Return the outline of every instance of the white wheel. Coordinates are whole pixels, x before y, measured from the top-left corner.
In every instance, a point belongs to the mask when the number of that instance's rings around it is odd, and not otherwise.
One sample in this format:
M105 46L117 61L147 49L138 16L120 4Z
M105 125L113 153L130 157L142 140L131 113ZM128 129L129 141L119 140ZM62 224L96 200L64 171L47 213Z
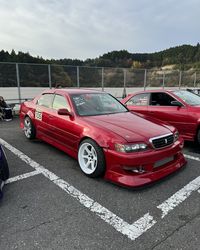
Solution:
M105 164L104 155L102 150L95 142L90 139L85 139L80 145L78 153L78 159L79 165L81 169L84 173L85 174L91 177L95 177L99 176L103 174L105 170Z
M35 129L31 120L29 117L25 117L24 122L24 132L25 136L29 139L31 139L35 138Z
M79 150L78 157L80 166L83 172L87 174L92 174L96 170L97 164L97 154L95 149L91 144L87 143L83 143L80 148Z

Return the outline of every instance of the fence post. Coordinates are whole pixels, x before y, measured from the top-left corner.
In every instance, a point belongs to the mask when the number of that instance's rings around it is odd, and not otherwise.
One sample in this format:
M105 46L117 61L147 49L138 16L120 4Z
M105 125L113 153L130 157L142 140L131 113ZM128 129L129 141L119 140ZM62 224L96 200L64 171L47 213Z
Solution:
M165 72L163 70L163 78L162 87L164 90L165 86Z
M17 81L18 95L19 103L21 103L21 90L20 83L19 70L19 66L17 62L16 65L16 77Z
M195 71L194 76L194 89L196 86L197 74Z
M146 90L147 78L147 69L145 69L144 76L144 90Z
M49 85L50 90L52 88L52 84L51 73L51 66L49 63L48 67L48 71Z
M123 91L122 98L125 98L127 94L126 93L126 72L127 74L126 69L123 69L124 75L124 82Z
M179 74L179 90L181 88L182 76L182 71L180 71Z
M77 88L80 88L79 75L79 66L77 66Z
M104 68L102 66L102 91L104 91Z

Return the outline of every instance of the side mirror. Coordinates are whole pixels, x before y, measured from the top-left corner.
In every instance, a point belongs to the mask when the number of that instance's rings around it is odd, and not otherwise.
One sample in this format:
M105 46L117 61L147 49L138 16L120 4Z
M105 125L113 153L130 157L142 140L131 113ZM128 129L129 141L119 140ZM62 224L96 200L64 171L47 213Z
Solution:
M60 115L67 116L71 116L72 118L73 114L67 109L61 108L63 109L60 109L56 112Z
M181 103L178 101L171 101L171 105L174 106L182 107L183 106L182 103Z

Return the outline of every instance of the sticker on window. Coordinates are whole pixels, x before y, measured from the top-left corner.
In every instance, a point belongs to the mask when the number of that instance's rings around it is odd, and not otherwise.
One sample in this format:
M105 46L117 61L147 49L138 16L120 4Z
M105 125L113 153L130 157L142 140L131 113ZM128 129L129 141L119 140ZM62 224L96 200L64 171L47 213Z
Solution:
M75 101L76 106L80 106L86 103L85 102L85 101L83 97L79 96L75 97L73 97L74 103Z

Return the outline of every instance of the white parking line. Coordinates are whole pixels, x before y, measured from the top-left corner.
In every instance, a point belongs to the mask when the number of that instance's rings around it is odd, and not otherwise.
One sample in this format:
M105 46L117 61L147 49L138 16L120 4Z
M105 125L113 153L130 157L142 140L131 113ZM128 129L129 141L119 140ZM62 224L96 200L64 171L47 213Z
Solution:
M185 157L189 159L195 160L196 161L200 161L200 158L199 157L195 157L190 155L184 154Z
M23 161L50 180L71 196L77 200L84 206L94 213L107 223L112 226L119 232L126 236L132 240L134 240L140 236L155 224L157 222L153 218L149 213L145 214L144 216L140 218L132 224L126 222L115 214L110 211L96 202L92 199L87 196L65 181L61 179L56 175L36 162L20 151L2 139L0 139L0 143L9 150L17 156Z
M163 218L172 210L181 203L187 198L191 195L192 192L198 190L200 187L200 176L198 177L189 183L173 195L168 199L158 206L156 207L159 209L161 209L162 213L162 218Z
M158 206L156 207L159 209L161 209L162 213L162 218L163 218L172 210L190 196L192 192L198 190L200 187L200 176L198 177L186 185L181 189L178 191L168 199ZM195 157L190 155L184 154L185 157L196 161L200 161L200 159L199 157Z
M39 170L34 170L34 171L23 174L13 177L12 177L5 181L5 184L7 184L21 180L27 178L40 174L42 172L37 171Z
M40 173L42 174L51 181L58 186L68 194L73 197L77 200L84 206L94 213L107 223L112 226L119 232L128 237L129 239L134 240L136 239L144 233L154 225L158 222L148 213L147 213L132 224L128 223L121 218L90 198L62 179L38 163L33 160L23 153L2 139L0 137L0 143L17 156L23 161L36 170L31 173ZM162 219L172 210L190 196L192 192L198 190L200 187L200 176L199 176L169 198L158 206L156 207L162 211ZM190 159L200 161L200 158L187 155L184 156Z

